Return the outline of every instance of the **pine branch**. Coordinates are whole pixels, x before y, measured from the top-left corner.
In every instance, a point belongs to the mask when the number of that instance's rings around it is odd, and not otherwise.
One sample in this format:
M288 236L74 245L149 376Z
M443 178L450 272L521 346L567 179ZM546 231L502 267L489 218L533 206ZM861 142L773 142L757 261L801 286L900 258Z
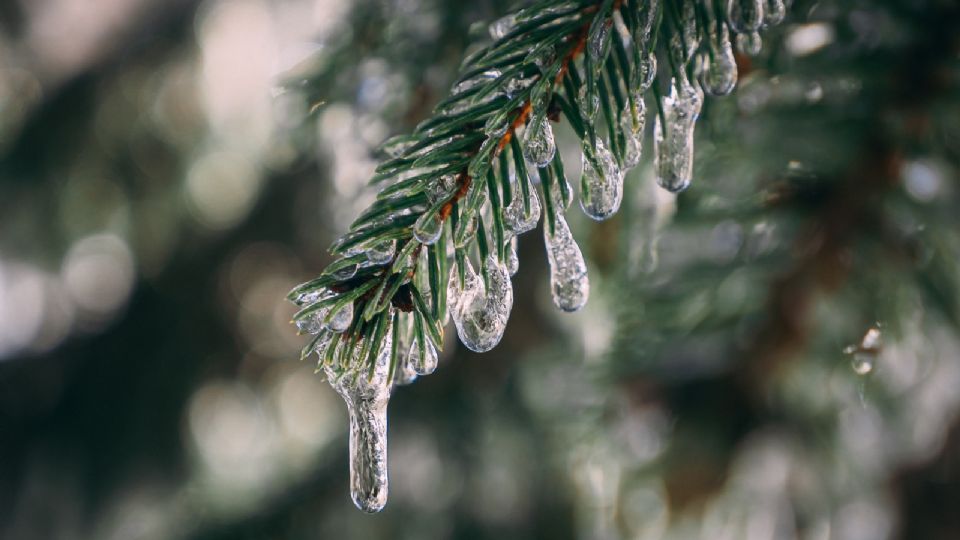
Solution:
M640 163L646 116L645 94L652 87L657 103L654 149L658 184L674 193L688 188L692 177L694 128L703 100L703 91L722 96L734 89L736 70L728 26L755 35L764 20L761 0L734 0L725 14L716 0L659 3L655 0L543 0L490 24L493 41L466 58L452 92L413 133L388 140L380 149L389 157L378 166L370 184L381 186L376 200L330 248L338 258L315 279L296 287L287 297L302 308L293 318L301 330L315 335L302 354L319 353L318 367L350 404L354 426L361 407L358 399L386 404L392 383L405 383L434 370L446 320L452 315L461 341L472 350L483 353L499 343L512 307L511 275L516 271L515 237L537 227L542 208L554 303L564 311L577 311L588 301L589 285L584 258L563 216L573 197L550 124L564 116L582 143L581 208L598 222L614 215L622 202L624 172ZM365 510L378 510L385 501L385 470L354 484L354 501ZM656 87L658 56L668 59L659 78L669 94ZM385 454L366 456L379 463L372 468L385 468ZM773 8L765 22L773 24L783 17ZM351 441L352 454L366 442ZM479 260L479 274L471 260Z

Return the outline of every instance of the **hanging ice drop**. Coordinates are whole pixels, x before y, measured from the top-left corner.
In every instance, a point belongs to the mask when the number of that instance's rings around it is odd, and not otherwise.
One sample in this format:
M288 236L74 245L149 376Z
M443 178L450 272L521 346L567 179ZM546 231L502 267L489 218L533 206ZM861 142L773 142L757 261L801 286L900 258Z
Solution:
M321 321L326 312L321 309L321 312L313 313L309 318L298 320L296 321L296 325L300 333L306 333L314 335L319 333L323 328Z
M386 503L388 492L387 447L387 407L392 386L388 383L392 338L389 329L381 344L372 369L363 362L364 358L355 358L350 370L340 376L330 367L324 369L332 387L339 393L346 403L350 421L350 435L349 439L351 496L354 503L360 510L371 513L380 511Z
M438 353L433 344L428 341L423 344L423 351L416 350L416 360L413 364L415 372L420 375L430 375L436 370L438 363Z
M785 18L786 10L784 0L766 0L766 6L764 14L764 23L771 26L779 24Z
M712 55L704 55L704 63L700 78L703 89L712 96L727 96L735 87L738 76L737 67L727 26L721 23L713 27L709 40Z
M396 244L395 240L391 240L374 245L365 251L366 253L368 261L371 265L382 265L391 261L394 255Z
M678 192L688 188L692 178L694 139L694 128L702 105L703 97L701 91L686 81L678 83L675 78L671 83L671 93L662 99L663 122L658 115L654 129L654 166L658 184L671 192Z
M466 347L475 352L486 352L498 344L506 327L513 301L512 286L507 268L491 254L485 263L486 283L475 273L469 260L465 260L465 281L461 289L456 274L450 276L456 301L450 310L461 341Z
M734 31L741 34L746 33L753 32L759 29L763 21L764 12L763 7L764 0L727 0L727 14L728 22Z
M529 202L529 213L524 209L524 201L519 197L515 198L508 206L503 209L504 222L507 229L515 235L519 235L535 228L541 216L541 208L538 196L535 190L531 190Z
M586 266L581 251L574 238L562 214L557 213L553 235L549 232L549 226L544 226L545 243L551 274L551 287L554 304L564 311L571 312L579 310L587 301L589 294L589 282Z
M585 147L582 160L581 208L591 218L598 221L606 220L617 211L622 201L623 189L622 173L614 157L604 144L602 138L598 137L592 153L597 164L592 163L587 156L589 149Z
M354 314L353 303L351 302L345 305L331 316L325 325L328 330L335 333L341 333L348 329L352 322Z
M413 227L413 233L415 238L424 245L431 245L438 240L442 231L443 222L437 213L428 211L418 218Z
M525 158L538 167L545 167L553 159L556 149L553 131L548 117L544 114L535 114L526 128L523 150Z

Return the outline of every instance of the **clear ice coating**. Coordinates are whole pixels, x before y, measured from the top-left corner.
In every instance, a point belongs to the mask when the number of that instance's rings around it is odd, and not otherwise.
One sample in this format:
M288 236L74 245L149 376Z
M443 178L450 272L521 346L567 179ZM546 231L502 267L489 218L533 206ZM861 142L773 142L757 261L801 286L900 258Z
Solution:
M738 34L736 38L736 44L737 48L740 52L749 56L755 56L759 54L762 48L762 39L759 32L748 33Z
M396 251L396 240L390 240L375 245L366 250L367 259L371 265L382 265L391 261Z
M321 321L320 313L314 313L309 318L298 320L296 321L296 325L300 333L306 333L314 335L319 333L323 328Z
M510 204L503 209L504 223L507 229L515 235L519 235L535 228L541 216L541 207L536 191L531 190L529 204L529 212L525 211L522 195L518 193L519 196L512 200Z
M573 196L573 190L569 183L565 177L555 176L553 182L551 183L549 197L555 208L558 208L561 212L566 210L571 204ZM561 183L566 187L565 191L560 189ZM567 196L563 196L565 192Z
M598 62L604 59L609 49L610 43L609 34L611 24L607 21L606 23L602 22L593 26L588 37L587 50L592 60Z
M339 374L330 366L325 366L324 371L331 385L344 400L348 410L350 425L349 447L351 496L355 505L362 511L371 513L380 511L386 503L388 492L387 447L387 407L392 387L388 382L392 339L391 332L387 331L371 370L361 358L354 358L353 366L345 373Z
M434 347L428 338L423 345L424 349L413 354L417 358L412 367L418 375L430 375L435 371L438 365L438 352ZM417 347L417 343L414 343L413 347Z
M727 14L728 22L733 30L738 33L748 33L757 31L760 27L764 19L763 0L727 0Z
M442 175L434 181L428 183L426 187L426 194L431 204L448 198L453 194L457 187L457 177L454 175Z
M333 272L332 275L336 280L341 281L349 279L356 275L358 265L354 264L350 264Z
M592 123L592 121L596 116L596 114L599 109L599 97L595 92L591 93L587 91L587 85L582 85L579 90L577 98L578 106L585 116L585 120Z
M646 116L646 105L641 91L633 92L632 98L625 105L622 115L622 128L626 144L624 155L624 169L631 169L639 164L641 159Z
M598 137L592 154L596 161L596 166L587 158L588 148L584 149L582 165L582 188L580 201L583 211L591 218L598 221L605 220L611 216L619 209L623 195L623 175L614 157L604 144L602 138Z
M425 245L432 245L438 240L442 232L443 222L437 213L428 211L421 215L414 224L413 229L414 237L420 242Z
M501 18L491 23L488 28L490 36L495 40L499 40L505 36L516 27L517 22L517 18L515 14L511 14Z
M543 167L550 163L554 156L556 151L556 147L552 127L549 118L544 114L535 114L529 123L526 128L523 149L524 157L529 161L539 167Z
M727 25L721 24L712 25L709 39L711 55L703 55L703 64L699 79L705 92L714 96L724 96L729 94L734 88L737 82L738 72Z
M784 0L766 0L764 15L764 23L772 26L782 22L786 14L786 9Z
M551 276L550 278L553 301L556 306L564 311L571 312L579 310L587 301L589 294L589 282L586 266L580 249L574 238L562 214L557 213L553 235L549 232L549 227L544 226L544 236Z
M671 192L680 192L688 187L692 178L694 138L694 127L703 102L703 97L700 90L685 80L678 81L674 78L671 82L671 93L662 99L663 123L658 115L654 129L654 166L658 184Z
M332 314L327 321L325 327L332 332L337 333L342 333L348 329L353 319L354 314L353 303L351 302L345 305L336 312Z
M641 58L638 68L631 72L631 77L630 86L642 94L651 87L656 76L657 66L657 60L655 54L652 52L645 57Z
M491 254L484 265L486 279L481 278L474 270L469 260L465 260L464 274L465 278L462 287L455 269L451 273L448 296L452 304L450 309L460 340L466 347L475 352L486 352L498 344L506 327L513 301L513 293L509 273L505 265L501 263Z
M506 242L505 249L505 254L506 258L505 262L508 272L512 277L519 270L518 245L518 240L514 235Z

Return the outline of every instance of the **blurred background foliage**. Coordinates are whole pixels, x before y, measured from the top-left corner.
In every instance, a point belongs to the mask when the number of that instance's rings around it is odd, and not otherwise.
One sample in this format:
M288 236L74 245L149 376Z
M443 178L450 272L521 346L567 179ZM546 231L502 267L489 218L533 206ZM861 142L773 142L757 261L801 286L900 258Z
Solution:
M365 184L378 160L371 150L390 135L408 131L444 96L463 56L512 2L415 0L101 0L4 0L0 10L0 537L13 539L130 538L392 538L951 539L960 537L960 455L958 329L960 258L957 175L960 152L960 11L951 0L796 0L786 23L767 32L760 57L740 57L740 87L732 97L707 100L698 129L695 186L677 198L656 188L648 162L630 174L622 215L598 225L578 216L572 225L589 261L594 292L583 313L561 315L552 308L540 234L522 236L514 311L502 344L478 356L449 338L438 372L396 392L390 411L391 500L383 514L368 516L354 510L347 493L346 410L310 365L296 362L300 346L283 295L330 262L325 248L374 197ZM562 153L579 152L568 126L557 130ZM865 340L872 328L881 334L880 347Z

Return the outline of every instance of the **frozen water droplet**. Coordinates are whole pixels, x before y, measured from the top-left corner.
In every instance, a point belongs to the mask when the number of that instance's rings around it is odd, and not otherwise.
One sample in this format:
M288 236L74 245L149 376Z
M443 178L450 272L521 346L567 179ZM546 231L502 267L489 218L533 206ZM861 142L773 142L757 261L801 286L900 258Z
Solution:
M596 63L604 59L610 46L609 31L611 25L609 19L605 19L592 26L588 40L588 53L593 61Z
M496 79L500 77L502 73L498 70L494 69L492 70L488 70L460 82L455 85L451 93L454 95L464 92L473 88L479 84L488 82Z
M785 18L786 12L785 4L783 0L767 0L764 15L764 23L771 26L779 24Z
M453 194L457 187L457 177L454 175L444 175L427 184L426 189L426 193L430 204L434 204L439 201L448 199Z
M535 228L541 216L541 208L538 196L535 190L531 190L529 204L529 212L525 211L521 193L508 206L503 209L503 214L505 225L509 231L516 235L524 233Z
M740 34L753 32L759 29L763 21L763 0L727 0L727 14L728 22L734 31Z
M503 92L506 97L511 99L519 93L530 87L537 79L537 77L521 77L517 76L510 79L503 85Z
M534 116L526 127L523 151L525 158L538 167L544 167L549 164L554 157L556 149L553 131L550 121L544 114L539 114Z
M657 116L654 129L654 165L658 184L669 191L676 192L682 191L688 187L692 178L694 139L694 130L703 100L700 90L687 82L678 83L674 78L671 82L671 93L662 99L663 121Z
M571 312L579 310L587 301L589 294L589 282L586 266L581 251L574 238L562 214L558 213L556 217L555 230L551 236L548 226L544 227L545 242L551 274L551 287L554 304L564 311Z
M501 39L509 33L516 27L517 19L515 14L510 14L491 23L488 28L490 36L495 40Z
M543 72L557 61L557 53L556 48L552 45L547 45L542 47L539 47L531 52L532 59L542 73Z
M331 316L325 325L328 330L335 333L342 333L348 329L353 320L354 314L353 303L351 302L345 305L338 311Z
M866 375L873 371L874 363L874 356L876 355L858 352L853 354L851 361L852 368L857 375Z
M469 260L465 260L465 282L461 288L456 275L450 277L456 302L451 308L451 313L461 341L466 347L475 352L486 352L498 344L506 327L513 301L512 286L507 268L492 255L486 260L486 283L475 273Z
M711 95L716 96L728 95L735 87L738 76L737 68L732 45L727 27L721 24L718 30L714 29L709 40L712 53L712 60L708 54L703 56L700 80L704 90Z
M339 393L346 403L350 420L350 436L349 443L351 496L355 505L364 512L379 512L386 505L388 489L387 448L387 407L392 386L387 382L390 363L392 336L388 329L377 356L371 373L363 358L355 358L347 374L337 374L330 366L324 369L332 387Z
M596 161L596 166L587 158L587 154L590 150L585 147L582 159L582 188L580 201L583 211L594 220L601 221L610 217L618 210L622 200L623 192L623 181L620 169L613 155L606 147L602 139L598 137L592 153Z
M579 109L585 116L585 120L592 122L596 115L599 108L599 98L594 91L594 93L589 93L585 84L579 89L577 98Z
M333 278L338 281L343 281L352 278L356 273L359 265L353 264L349 265L339 269L332 273Z
M307 333L313 335L320 333L323 328L322 321L328 311L322 309L317 312L314 312L310 317L296 321L296 325L300 333Z
M392 259L396 250L396 244L395 240L390 240L376 245L370 248L366 252L367 258L370 264L375 265L381 265L389 263Z
M424 345L424 353L417 352L417 361L414 365L414 368L417 374L422 375L430 375L435 371L438 365L438 352L431 342L428 339Z
M512 237L506 244L505 249L506 258L505 262L508 272L511 276L515 275L519 268L519 262L517 250L518 250L518 241L516 237Z
M641 159L646 117L646 105L641 92L635 92L633 95L632 104L628 101L625 106L622 116L622 128L626 144L624 155L624 169L630 169L638 165Z
M415 223L413 229L413 233L416 239L423 244L428 245L434 244L440 237L442 230L443 222L438 214L431 212L425 212Z
M736 45L738 50L742 53L749 56L756 56L762 51L762 39L758 31L750 33L738 34L736 38Z
M325 289L321 289L305 293L301 293L294 299L294 303L298 306L304 306L312 304L327 296L332 293Z

